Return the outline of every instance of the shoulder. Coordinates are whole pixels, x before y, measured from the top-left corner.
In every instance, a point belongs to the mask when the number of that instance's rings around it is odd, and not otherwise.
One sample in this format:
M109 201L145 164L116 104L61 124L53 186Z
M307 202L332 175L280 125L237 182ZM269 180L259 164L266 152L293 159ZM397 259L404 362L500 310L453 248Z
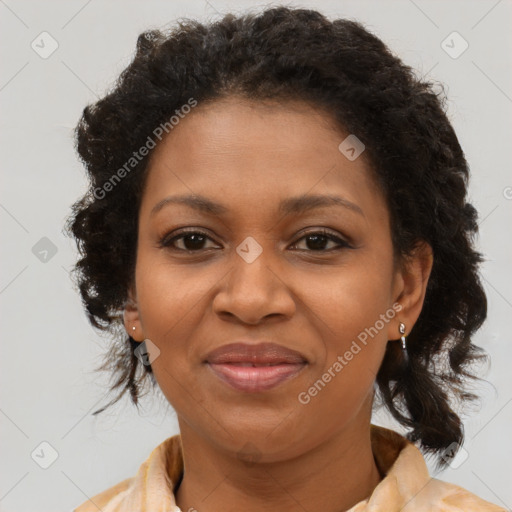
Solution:
M73 510L73 512L98 512L98 510L104 510L106 506L112 504L113 500L118 501L123 498L135 478L131 477L124 480L92 497Z
M417 512L423 511L440 512L507 512L505 508L489 502L459 486L433 477L430 474L423 455L419 448L402 435L390 429L372 425L371 433L372 437L372 447L376 462L381 472L385 476L375 489L369 500L369 510L381 510L382 504L386 502L386 511Z
M422 490L415 496L404 510L404 512L423 510L422 506L428 502L429 510L440 512L508 512L505 508L487 501L474 494L468 490L457 485L434 478L431 478Z
M429 510L434 512L508 512L505 508L501 507L483 499L464 488L457 485L434 478L430 478L424 487L409 501L404 509L404 512L409 512L421 510Z
M183 472L183 458L180 434L167 439L153 449L148 458L141 464L137 473L134 477L127 478L115 485L94 496L73 510L73 512L119 512L130 510L146 511L150 512L158 510L175 511L176 507L173 492L174 484L179 481Z

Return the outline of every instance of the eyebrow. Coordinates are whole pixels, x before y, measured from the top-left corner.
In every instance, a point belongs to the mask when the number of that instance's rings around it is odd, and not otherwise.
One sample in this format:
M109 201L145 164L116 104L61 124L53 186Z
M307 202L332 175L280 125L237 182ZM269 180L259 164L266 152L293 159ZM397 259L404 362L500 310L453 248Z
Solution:
M279 203L279 211L283 216L293 214L300 214L313 209L318 208L332 206L340 206L350 210L364 217L365 215L361 208L357 205L342 197L334 195L329 195L310 194L285 199ZM154 215L166 206L170 204L181 204L197 210L206 214L215 215L221 215L230 212L228 208L201 195L177 195L167 197L158 202L151 211L150 216Z

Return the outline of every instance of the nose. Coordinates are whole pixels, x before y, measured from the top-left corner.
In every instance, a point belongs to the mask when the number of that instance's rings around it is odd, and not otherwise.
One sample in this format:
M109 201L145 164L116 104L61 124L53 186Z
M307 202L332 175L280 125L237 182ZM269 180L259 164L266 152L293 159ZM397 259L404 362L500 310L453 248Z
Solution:
M275 260L270 253L271 249L267 248L253 261L244 259L239 253L234 252L232 258L232 268L228 273L213 301L213 311L225 320L241 322L247 324L256 325L268 317L281 317L281 319L290 319L295 312L296 306L292 293L283 274L281 265L277 265Z

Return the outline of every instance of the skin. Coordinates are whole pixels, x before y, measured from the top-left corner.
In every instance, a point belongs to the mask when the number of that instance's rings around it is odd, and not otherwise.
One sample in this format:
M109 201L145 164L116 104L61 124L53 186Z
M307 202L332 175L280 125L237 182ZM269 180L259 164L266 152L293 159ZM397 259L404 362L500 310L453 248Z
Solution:
M140 209L135 281L124 316L126 330L137 340L150 339L161 351L151 365L160 387L177 414L184 451L185 475L176 493L177 505L184 511L194 507L198 512L292 510L340 512L369 497L381 478L371 450L370 425L375 378L389 340L399 340L399 321L409 333L420 314L433 261L430 246L422 243L403 268L394 268L389 216L384 197L373 180L364 154L350 162L337 147L347 137L325 112L301 102L265 103L231 97L195 107L153 151ZM309 362L297 376L268 391L250 394L235 390L217 378L203 362L210 350L238 340L275 342L303 353ZM397 302L403 307L307 405L297 399L346 351L361 332L371 326ZM277 212L279 201L304 194L339 195L360 207L363 215L337 204L283 216ZM168 204L151 216L152 208L166 197L181 194L200 194L227 207L226 213L211 215L182 204ZM185 227L200 229L209 237L194 244L189 237L177 239L167 247L158 246L160 239ZM261 245L262 253L249 264L235 250L250 235ZM351 245L345 248L327 237L320 249L305 236L323 228Z

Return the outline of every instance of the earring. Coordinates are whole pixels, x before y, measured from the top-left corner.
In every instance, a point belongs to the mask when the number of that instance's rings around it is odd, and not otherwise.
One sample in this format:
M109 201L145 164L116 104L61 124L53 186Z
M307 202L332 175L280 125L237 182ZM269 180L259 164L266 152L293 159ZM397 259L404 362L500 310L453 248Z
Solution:
M402 350L403 356L403 362L404 366L407 366L409 362L409 358L406 345L405 329L405 325L401 322L400 321L399 327L399 331L401 335Z

